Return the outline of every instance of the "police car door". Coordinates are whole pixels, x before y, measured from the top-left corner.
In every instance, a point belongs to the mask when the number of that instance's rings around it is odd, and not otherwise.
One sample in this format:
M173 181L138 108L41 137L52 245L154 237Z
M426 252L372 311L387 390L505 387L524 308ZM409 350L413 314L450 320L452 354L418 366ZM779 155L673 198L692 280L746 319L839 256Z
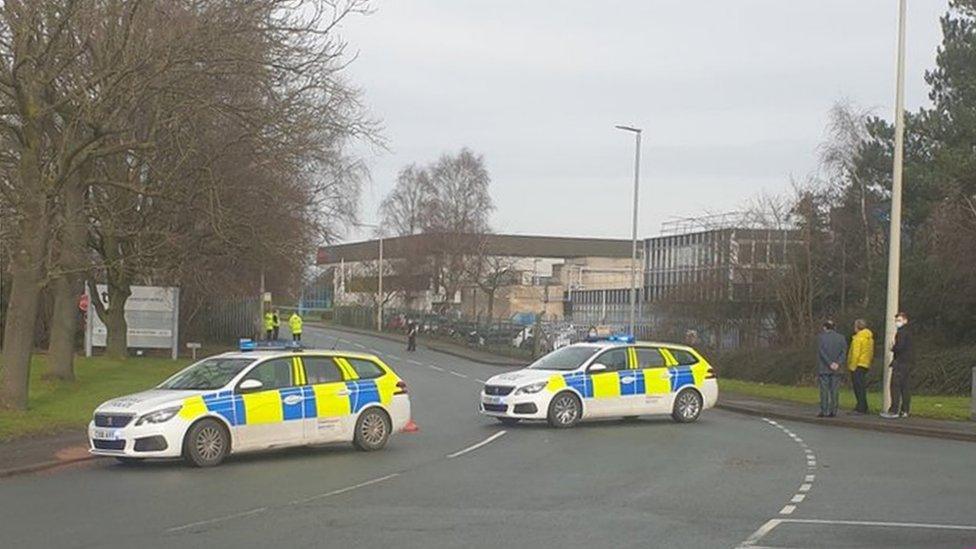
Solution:
M671 377L666 358L658 348L641 346L633 348L637 366L642 373L644 380L644 396L639 402L639 414L649 414L670 413L671 401Z
M346 385L346 378L340 365L333 357L321 356L304 356L300 358L307 385L303 388L304 392L305 413L304 430L306 442L313 443L322 443L345 440L350 408L349 391Z
M592 387L592 398L587 398L584 406L587 417L603 417L628 414L626 402L622 395L621 384L621 374L632 377L633 371L629 369L628 349L622 346L605 351L596 357L588 367L587 374ZM607 368L604 370L593 370L594 364L601 364Z
M238 385L237 392L241 402L238 410L243 412L243 421L238 417L238 424L235 428L235 440L239 449L302 444L304 436L302 388L294 385L294 363L291 357L271 359L257 364L244 376ZM240 385L247 380L256 380L261 382L261 388L250 392L241 392Z

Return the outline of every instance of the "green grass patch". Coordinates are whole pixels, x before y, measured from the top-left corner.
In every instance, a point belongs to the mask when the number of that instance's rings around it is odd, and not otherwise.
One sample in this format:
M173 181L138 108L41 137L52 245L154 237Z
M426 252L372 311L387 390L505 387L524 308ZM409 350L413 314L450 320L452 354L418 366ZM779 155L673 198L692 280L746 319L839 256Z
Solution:
M173 360L164 358L130 358L124 361L98 357L87 358L77 357L75 361L76 382L70 383L43 379L47 370L46 357L42 355L33 355L29 396L29 409L25 411L0 411L0 440L8 440L29 435L54 433L62 430L84 428L91 419L94 408L108 399L151 388L190 363L188 359Z
M719 379L720 390L767 398L797 402L819 406L819 388L808 386L792 386L727 379ZM945 420L956 420L965 421L970 419L970 398L961 396L912 395L911 410L913 416ZM855 399L850 387L842 387L840 394L840 409L844 411L854 409ZM869 409L873 413L879 413L882 409L882 396L880 392L868 392Z

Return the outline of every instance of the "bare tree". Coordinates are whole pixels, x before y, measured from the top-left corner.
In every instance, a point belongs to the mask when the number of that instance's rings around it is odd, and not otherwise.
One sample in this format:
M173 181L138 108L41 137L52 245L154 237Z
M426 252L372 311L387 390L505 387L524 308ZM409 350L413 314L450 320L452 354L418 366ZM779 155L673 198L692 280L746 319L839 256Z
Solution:
M432 199L432 186L427 169L411 164L401 170L398 175L396 184L392 190L382 201L380 207L383 225L396 235L403 236L420 233L425 226L431 212Z
M466 263L468 280L487 297L487 315L489 320L494 319L494 307L496 295L499 289L516 283L515 279L518 275L517 265L518 261L516 258L491 254L489 247L489 235L481 235L475 254Z

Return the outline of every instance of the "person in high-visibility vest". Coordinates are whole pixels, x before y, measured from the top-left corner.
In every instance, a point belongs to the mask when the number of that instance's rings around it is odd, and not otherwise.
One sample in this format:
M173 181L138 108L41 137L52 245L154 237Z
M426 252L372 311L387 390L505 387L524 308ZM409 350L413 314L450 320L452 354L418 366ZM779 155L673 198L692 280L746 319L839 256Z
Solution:
M272 340L274 325L273 313L270 310L264 313L264 328L266 332L266 340Z
M297 312L293 312L288 321L293 337L293 341L301 341L302 327L303 321Z
M279 310L275 309L272 316L273 322L272 320L273 340L279 340L279 335L280 323L281 325Z

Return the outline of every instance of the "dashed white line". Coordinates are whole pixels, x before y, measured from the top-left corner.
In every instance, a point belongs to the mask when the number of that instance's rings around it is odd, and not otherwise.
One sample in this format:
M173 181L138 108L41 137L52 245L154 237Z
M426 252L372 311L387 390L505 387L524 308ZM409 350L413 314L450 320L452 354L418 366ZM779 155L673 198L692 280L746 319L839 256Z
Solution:
M791 503L800 503L805 499L806 495L804 494L795 494L791 500Z
M436 371L442 372L446 371L444 369L433 365L429 365L430 368Z
M423 364L422 362L412 359L408 359L407 361L413 364L422 366Z
M481 384L486 384L486 381L484 380L478 379L473 380Z
M255 509L202 521L195 522L180 526L170 528L165 531L168 532L177 532L190 529L197 527L221 522L238 518L241 518L257 514L267 510L267 506Z
M357 489L382 482L399 476L399 473L395 473L367 481L351 486L335 490L322 494L290 502L289 505L299 505L348 492Z
M447 455L446 458L455 458L482 447L505 435L507 431L502 430L478 443L456 452Z
M468 376L464 374L457 372L453 371L450 371L449 373L457 377L463 378L467 379Z
M802 492L808 492L812 488L812 484L808 483L804 483L799 487L799 491Z
M796 507L795 505L786 505L780 510L780 514L783 515L789 515L793 513L795 511Z
M813 482L815 479L815 475L806 475L804 479L805 482Z

